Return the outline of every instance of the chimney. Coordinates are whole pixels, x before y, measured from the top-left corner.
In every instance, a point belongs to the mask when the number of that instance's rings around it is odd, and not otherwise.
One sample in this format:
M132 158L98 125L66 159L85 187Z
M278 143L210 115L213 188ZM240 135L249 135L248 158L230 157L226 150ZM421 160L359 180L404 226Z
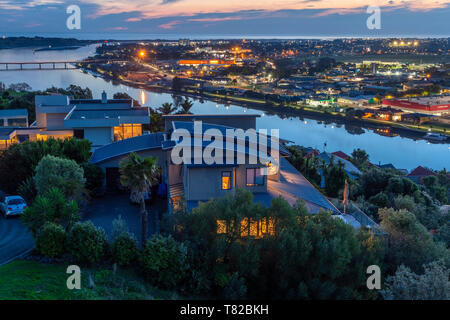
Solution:
M107 95L105 91L103 91L102 94L102 104L106 104L108 102L107 97Z

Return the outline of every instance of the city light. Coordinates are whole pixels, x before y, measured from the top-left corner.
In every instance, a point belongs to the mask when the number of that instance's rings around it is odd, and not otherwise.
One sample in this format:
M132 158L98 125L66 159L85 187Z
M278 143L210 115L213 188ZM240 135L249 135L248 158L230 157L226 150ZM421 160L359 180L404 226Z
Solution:
M142 49L139 53L139 56L142 58L144 58L146 55L145 51L143 50Z
M140 95L141 105L145 105L146 101L146 94L144 90L141 90Z

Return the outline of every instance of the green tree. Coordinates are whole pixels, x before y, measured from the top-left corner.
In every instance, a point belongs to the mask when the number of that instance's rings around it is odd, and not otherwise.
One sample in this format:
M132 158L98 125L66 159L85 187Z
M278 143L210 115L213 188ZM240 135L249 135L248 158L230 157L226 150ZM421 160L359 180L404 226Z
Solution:
M40 195L46 194L50 190L55 187L64 192L65 196L71 198L80 194L86 181L83 170L75 161L56 157L49 155L43 157L37 166L34 178L36 189Z
M161 235L155 235L149 240L147 242L141 253L141 266L146 277L159 287L166 289L174 289L184 278L187 267L186 265L187 249L185 245L174 240L171 236L165 237Z
M171 103L164 103L158 110L161 114L165 115L169 115L176 111L177 109L177 107L173 107L173 104Z
M180 112L182 114L192 114L191 111L190 111L194 104L193 102L188 99L185 99L183 103L180 104L181 109Z
M366 151L362 150L358 148L359 149L355 149L351 155L351 160L354 165L361 169L362 168L364 168L369 162L369 157Z
M411 271L411 269L402 265L398 269L394 275L387 278L386 281L385 288L382 292L383 297L387 300L450 300L450 283L449 279L450 275L450 270L441 262L434 262L423 266L424 272L423 274L419 275Z
M91 143L86 140L69 139L63 140L49 139L45 141L26 142L19 144L15 144L0 154L0 189L5 192L12 194L16 193L19 185L28 179L33 177L35 173L35 169L41 159L47 155L74 160L79 164L88 162L90 158Z
M22 222L31 230L33 235L35 238L42 226L48 222L51 222L62 226L65 230L69 230L74 224L80 220L79 207L75 201L67 201L63 192L57 188L53 188L46 194L37 196L32 206L28 207L21 218Z
M122 185L129 188L133 192L137 192L140 196L141 228L142 226L141 237L141 243L142 249L145 245L147 232L147 213L145 204L144 193L148 191L155 183L157 183L160 172L160 168L157 164L159 159L151 157L143 159L135 153L131 153L127 158L123 160L120 164L121 181Z
M344 168L344 164L340 161L335 165L332 158L330 163L324 166L323 173L324 171L325 185L325 190L326 194L330 197L336 198L339 196L339 192L345 187L345 181L348 177L346 173Z
M379 215L381 219L381 226L388 236L389 244L389 248L386 259L390 271L394 272L397 267L403 264L415 271L421 271L420 267L425 264L435 261L442 258L448 266L450 263L450 252L444 245L434 242L433 237L423 225L418 222L414 214L402 209L397 211L391 208L379 209Z
M445 204L449 203L448 202L447 195L447 188L439 183L439 181L438 177L434 176L429 176L422 179L422 183L433 198L437 199L440 203Z

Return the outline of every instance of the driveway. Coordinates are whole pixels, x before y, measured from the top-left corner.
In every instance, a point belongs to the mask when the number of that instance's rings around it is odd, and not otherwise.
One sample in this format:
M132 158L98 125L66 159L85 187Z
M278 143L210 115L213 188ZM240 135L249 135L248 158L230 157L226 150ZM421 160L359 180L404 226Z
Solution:
M109 194L102 198L94 199L90 202L82 220L90 220L95 225L104 229L111 240L112 230L112 221L120 216L126 221L130 232L134 233L139 242L141 238L141 223L139 206L129 204L129 194ZM0 265L5 264L34 248L34 240L31 234L18 218L5 219L0 213ZM158 225L156 215L162 216L166 209L164 200L155 199L152 203L147 205L148 217L148 235L149 237L156 232Z
M111 238L112 230L112 221L120 216L126 222L130 232L134 234L139 242L141 238L141 219L139 206L130 204L129 198L129 194L109 194L104 197L97 199L92 199L85 211L83 220L91 220L95 226L103 228L106 232L109 238ZM165 211L164 202L165 200L154 199L151 204L147 204L148 220L148 237L155 233L158 227L157 223L156 215L161 216Z
M5 219L0 213L0 265L6 264L13 259L25 253L34 247L34 241L31 234L25 226L21 223L20 218L13 218Z

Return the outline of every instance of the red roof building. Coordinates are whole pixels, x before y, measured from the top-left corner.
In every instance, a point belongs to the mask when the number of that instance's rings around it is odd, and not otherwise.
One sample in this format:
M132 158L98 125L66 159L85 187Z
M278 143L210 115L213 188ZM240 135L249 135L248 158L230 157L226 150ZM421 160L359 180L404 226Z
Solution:
M441 115L450 113L450 101L444 97L440 98L436 98L422 98L407 100L398 100L394 99L390 100L383 100L382 105L397 108L402 110L406 112L419 112L429 114L437 115Z
M429 176L436 176L436 173L428 169L421 166L419 166L410 173L407 177L416 182L417 183L421 183L422 179Z
M350 160L351 157L345 153L341 151L339 151L331 153L335 156L345 160Z

